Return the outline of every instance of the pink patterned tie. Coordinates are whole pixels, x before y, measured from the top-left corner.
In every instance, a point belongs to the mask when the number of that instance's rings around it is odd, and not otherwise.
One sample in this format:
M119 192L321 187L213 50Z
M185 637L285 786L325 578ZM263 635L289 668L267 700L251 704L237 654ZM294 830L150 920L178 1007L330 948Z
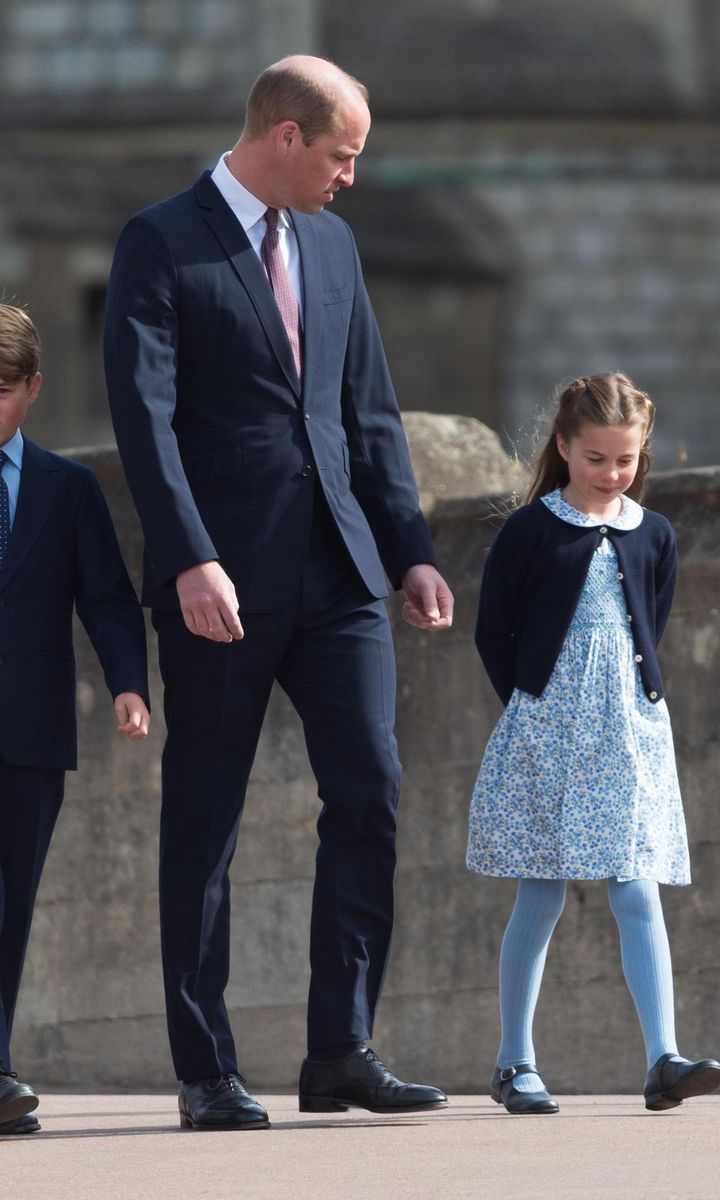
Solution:
M291 285L279 245L278 224L278 209L268 208L265 213L266 231L261 248L261 254L277 304L287 332L299 380L302 376L302 364L300 338L299 306Z

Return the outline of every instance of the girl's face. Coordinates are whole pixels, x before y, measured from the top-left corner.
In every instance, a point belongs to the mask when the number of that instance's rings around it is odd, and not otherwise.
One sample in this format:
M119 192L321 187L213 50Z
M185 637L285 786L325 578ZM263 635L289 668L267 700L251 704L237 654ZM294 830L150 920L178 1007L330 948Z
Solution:
M567 463L570 481L565 490L565 500L582 512L607 516L617 511L617 499L631 484L636 474L644 437L644 425L637 422L619 427L612 427L583 423L576 435L566 442L557 434L558 451Z

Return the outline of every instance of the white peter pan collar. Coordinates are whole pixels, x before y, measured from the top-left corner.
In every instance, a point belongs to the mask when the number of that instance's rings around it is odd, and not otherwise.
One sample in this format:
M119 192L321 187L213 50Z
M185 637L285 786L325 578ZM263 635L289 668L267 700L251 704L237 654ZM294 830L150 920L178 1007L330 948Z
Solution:
M644 514L642 506L627 496L621 495L622 507L620 513L614 518L601 519L582 512L571 505L564 499L561 488L555 490L541 497L541 501L556 516L574 526L587 527L609 527L622 531L635 529L641 524Z

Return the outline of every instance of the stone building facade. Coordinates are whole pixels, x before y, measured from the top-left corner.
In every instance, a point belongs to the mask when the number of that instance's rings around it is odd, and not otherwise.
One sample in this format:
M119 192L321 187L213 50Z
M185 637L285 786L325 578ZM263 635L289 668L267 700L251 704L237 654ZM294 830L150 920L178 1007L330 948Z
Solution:
M718 138L720 17L712 0L545 0L450 0L442 6L426 1L265 0L262 7L232 0L0 0L0 136L4 169L0 198L0 290L30 306L44 335L47 389L28 429L55 447L110 440L99 351L105 284L117 233L128 214L190 182L237 138L248 86L265 63L297 49L329 55L369 83L375 122L354 189L336 202L358 236L403 408L479 415L526 455L537 420L559 380L595 370L624 369L652 393L660 408L656 442L659 465L715 463L720 457L716 399L720 385L720 142Z

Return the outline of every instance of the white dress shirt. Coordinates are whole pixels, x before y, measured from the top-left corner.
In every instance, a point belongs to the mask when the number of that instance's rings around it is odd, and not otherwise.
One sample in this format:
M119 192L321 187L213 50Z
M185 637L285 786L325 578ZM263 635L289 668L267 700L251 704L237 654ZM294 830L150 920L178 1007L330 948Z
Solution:
M228 168L223 153L210 177L244 229L254 250L261 262L261 248L266 229L265 213L267 206L244 187ZM301 322L303 315L303 294L300 258L296 234L287 209L280 209L278 222L279 246L292 288L298 303Z

